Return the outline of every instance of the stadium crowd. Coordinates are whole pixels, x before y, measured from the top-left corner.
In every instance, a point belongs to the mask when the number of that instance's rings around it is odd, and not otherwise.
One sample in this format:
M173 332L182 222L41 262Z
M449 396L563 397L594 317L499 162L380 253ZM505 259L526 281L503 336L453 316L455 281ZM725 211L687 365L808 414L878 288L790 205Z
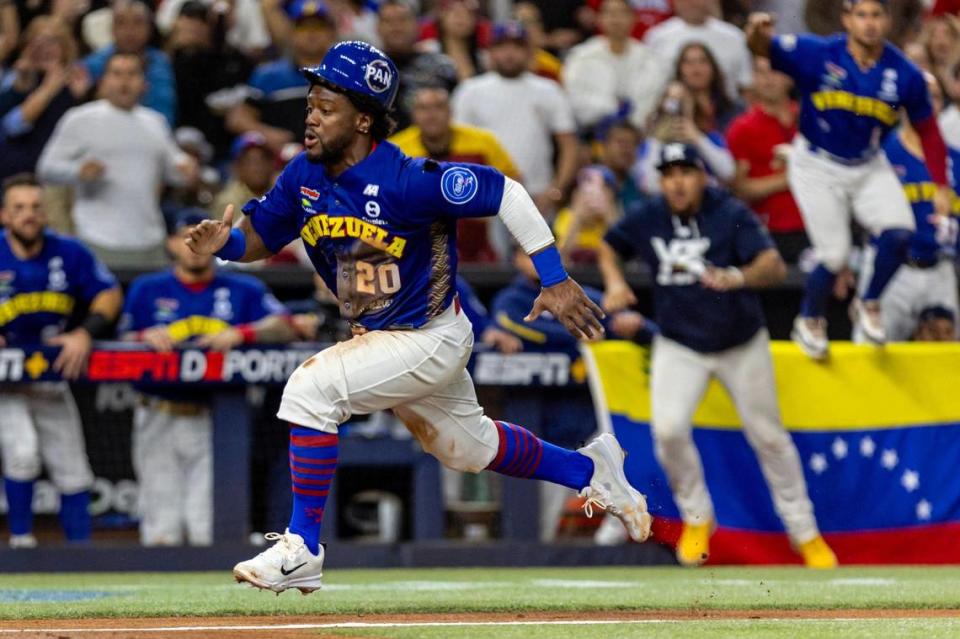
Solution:
M813 266L803 221L785 178L799 111L789 78L749 52L743 26L750 11L772 11L779 32L839 32L841 2L829 0L181 0L0 0L0 181L26 173L37 176L51 229L78 239L110 269L157 270L172 266L181 280L208 276L211 264L190 265L193 258L171 244L188 221L221 216L228 205L239 206L268 192L281 168L302 150L307 80L298 69L318 64L329 47L341 40L360 39L380 47L398 64L401 80L393 142L409 155L487 164L522 182L555 232L561 254L570 264L594 265L605 231L635 205L659 194L658 159L665 144L684 142L697 148L713 184L726 187L752 207L786 261L802 271ZM519 279L494 299L488 316L461 283L461 295L476 324L477 340L506 353L533 347L569 349L569 336L551 326L523 326L522 317L538 286L497 218L461 220L458 241L461 263L515 265ZM950 147L960 150L960 3L950 0L893 0L893 41L932 78L942 134ZM295 307L294 321L277 328L266 320L288 312L255 283L244 283L260 300L236 327L219 326L220 337L204 337L208 346L223 349L245 342L349 338L328 291ZM153 395L137 410L142 439L163 430L158 413L196 419L203 411L184 408L196 398ZM956 339L956 298L918 310L914 339ZM172 348L177 336L134 321L127 312L121 322L122 338L143 340L158 350ZM176 512L157 512L142 534L147 543L180 543ZM657 328L637 314L613 318L612 334L641 339ZM306 260L293 244L266 264ZM835 286L838 297L849 294L858 265ZM209 520L188 534L190 541L209 542ZM146 472L164 460L140 459L138 472ZM156 491L170 490L160 469ZM208 503L185 506L207 512Z

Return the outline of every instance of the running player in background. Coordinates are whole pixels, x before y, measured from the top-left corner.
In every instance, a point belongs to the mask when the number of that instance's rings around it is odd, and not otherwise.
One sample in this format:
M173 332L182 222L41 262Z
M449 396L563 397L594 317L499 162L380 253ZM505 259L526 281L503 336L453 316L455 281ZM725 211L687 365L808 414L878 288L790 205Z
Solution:
M788 165L788 179L820 263L808 278L801 311L794 323L793 338L808 355L819 360L829 355L825 308L838 272L846 267L851 248L850 213L877 239L873 274L862 296L851 307L856 321L865 338L876 345L887 341L878 300L895 272L905 262L914 225L913 214L896 176L880 148L898 120L901 106L918 135L932 179L938 186L934 204L938 213L947 214L950 198L947 184L946 151L920 70L885 39L891 23L886 0L844 0L843 23L847 33L827 38L805 35L773 35L773 17L763 13L751 14L746 29L749 46L754 54L770 58L772 68L792 76L801 98L799 130Z
M907 263L899 269L880 298L884 327L889 341L907 341L916 333L922 312L933 307L947 309L955 318L958 313L958 286L955 264L958 221L954 215L943 216L935 213L934 199L937 189L926 166L918 134L907 121L884 142L884 152L901 182L914 214L917 229L910 243ZM865 290L871 278L876 238L872 238L864 251L863 266L860 273L859 286L861 292ZM932 75L925 74L935 113L939 114L943 106L943 97L938 83ZM853 341L864 341L863 333L855 328Z
M130 286L119 329L123 339L142 342L163 353L185 344L223 352L244 344L288 342L297 337L285 309L258 279L249 275L218 271L211 255L197 255L184 244L187 228L208 219L206 215L187 213L176 219L166 245L174 268L138 277ZM213 445L209 393L206 389L140 385L132 433L133 463L140 489L140 542L147 546L188 544L205 545L212 543L213 515Z
M291 423L290 456L294 507L288 531L267 535L276 545L233 568L236 580L279 592L294 587L306 593L320 588L324 551L319 541L323 510L337 464L339 425L354 415L392 408L428 452L452 469L476 472L486 469L513 476L541 479L579 490L589 509L599 506L618 516L637 542L649 536L650 521L643 496L628 484L623 469L623 452L613 436L603 435L574 453L542 441L523 427L484 416L466 368L474 337L453 290L456 271L456 223L459 218L497 215L533 260L543 286L527 319L532 321L548 310L577 338L594 339L602 335L602 311L566 273L548 227L524 187L491 167L408 158L386 139L394 126L390 112L397 93L397 68L381 51L362 42L342 42L332 47L318 67L303 70L310 82L306 123L305 152L289 163L268 195L243 207L247 216L232 230L233 209L229 206L222 222L205 221L191 230L187 242L196 253L247 262L263 259L300 236L317 271L340 301L341 313L351 320L357 336L310 357L292 374L285 388L278 416Z
M122 292L113 275L80 243L47 230L40 186L31 174L18 174L7 179L3 185L2 223L5 229L0 240L0 345L8 347L35 347L45 343L62 347L52 367L66 379L75 379L85 370L93 339L109 335L122 305ZM11 548L35 548L32 506L34 484L44 466L61 495L60 520L68 541L87 541L90 536L89 494L94 478L88 461L80 416L67 382L44 382L25 385L0 386L0 437ZM67 331L69 323L85 305L87 309L80 325Z

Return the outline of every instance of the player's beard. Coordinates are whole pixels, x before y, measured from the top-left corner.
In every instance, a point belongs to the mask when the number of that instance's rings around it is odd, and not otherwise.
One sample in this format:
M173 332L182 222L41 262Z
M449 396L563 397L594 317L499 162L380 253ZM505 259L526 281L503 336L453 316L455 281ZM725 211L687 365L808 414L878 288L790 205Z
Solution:
M346 150L350 145L352 141L348 136L325 141L318 136L317 141L320 150L318 155L310 160L316 162L321 163L328 166L336 164L342 161Z
M31 235L26 235L11 228L9 230L11 236L28 252L33 251L42 242L43 232L39 231Z

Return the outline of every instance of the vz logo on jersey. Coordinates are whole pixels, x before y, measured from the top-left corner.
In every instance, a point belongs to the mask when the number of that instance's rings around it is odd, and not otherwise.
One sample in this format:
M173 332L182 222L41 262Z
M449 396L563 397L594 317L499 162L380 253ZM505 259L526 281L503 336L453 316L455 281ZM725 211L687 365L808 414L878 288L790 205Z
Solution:
M710 246L710 238L670 239L668 244L662 237L652 237L651 243L659 262L659 268L657 276L657 283L662 286L682 286L696 284L706 269L705 255Z
M468 203L478 193L478 181L476 175L469 169L465 167L453 167L448 169L441 175L441 191L443 198L452 204L459 205Z
M393 75L386 61L382 60L375 60L368 64L365 71L365 82L370 89L376 93L383 93L391 88L393 81Z

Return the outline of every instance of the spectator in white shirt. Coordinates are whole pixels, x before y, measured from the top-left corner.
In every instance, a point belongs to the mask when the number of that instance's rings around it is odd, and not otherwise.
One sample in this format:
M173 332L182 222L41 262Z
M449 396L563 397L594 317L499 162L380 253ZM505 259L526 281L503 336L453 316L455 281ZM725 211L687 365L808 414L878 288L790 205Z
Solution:
M167 263L164 248L166 229L159 205L160 191L166 181L182 183L197 179L197 164L178 148L164 119L159 113L138 104L145 87L143 57L130 53L114 53L109 59L99 88L102 99L69 110L59 122L38 163L38 173L44 181L74 186L73 222L78 236L109 266L115 268L157 268Z
M674 0L675 16L649 30L645 35L644 42L659 55L665 58L672 68L680 51L686 44L696 41L704 43L711 51L717 60L725 78L727 94L733 101L739 97L740 89L750 87L752 80L752 57L747 47L744 33L736 27L714 17L710 14L713 3L709 0Z
M527 72L532 52L524 28L517 22L496 25L490 50L492 70L462 83L453 96L454 120L491 130L503 144L524 177L524 184L545 216L552 214L575 178L577 167L578 144L573 113L567 97L557 83ZM553 162L554 150L556 144L556 171ZM509 256L509 249L500 253Z
M662 90L666 80L665 65L651 50L631 37L635 19L635 13L627 0L605 0L601 6L599 20L603 35L597 35L572 49L566 60L563 72L563 84L571 101L579 126L592 129L600 120L621 111L636 128L642 129Z

